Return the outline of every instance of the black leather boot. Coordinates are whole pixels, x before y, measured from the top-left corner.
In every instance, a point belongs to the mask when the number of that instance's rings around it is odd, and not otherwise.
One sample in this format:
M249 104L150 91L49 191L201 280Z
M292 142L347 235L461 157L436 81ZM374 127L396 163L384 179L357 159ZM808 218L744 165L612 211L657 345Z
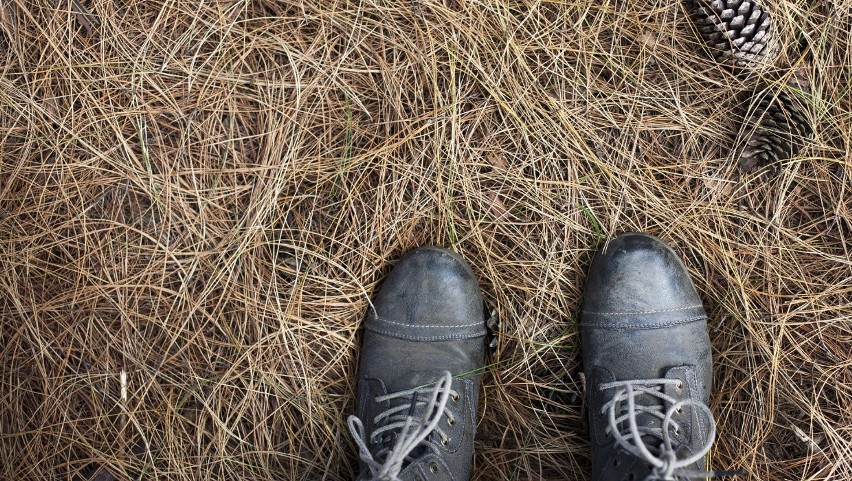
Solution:
M672 249L652 235L629 233L612 239L594 258L587 281L581 318L581 332L591 438L594 481L622 481L700 479L712 474L705 471L706 455L715 437L715 422L707 406L711 387L711 350L704 308L684 266Z
M356 416L349 416L349 429L358 447L361 460L359 480L401 480L410 481L445 480L466 481L470 476L481 371L484 365L486 327L481 294L474 273L462 258L448 250L432 247L421 247L407 254L395 267L383 284L367 314L358 375Z

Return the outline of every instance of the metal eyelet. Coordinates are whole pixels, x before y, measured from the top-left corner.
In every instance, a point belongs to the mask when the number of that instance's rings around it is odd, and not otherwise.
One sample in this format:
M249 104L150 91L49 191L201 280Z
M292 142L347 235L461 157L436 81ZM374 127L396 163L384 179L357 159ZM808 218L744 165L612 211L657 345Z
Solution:
M435 462L429 464L431 465L429 466L430 470L433 474L437 474L438 472L438 466Z
M450 442L449 438L445 438L443 439L442 439L441 443L444 447L448 447Z
M450 426L455 426L456 423L454 418L448 418L447 420L447 424Z
M459 394L455 393L454 393L449 397L451 397L451 401L454 403L456 403L458 402L460 398Z
M677 380L677 381L676 385L675 385L678 390L681 390L683 387L683 382L681 380Z

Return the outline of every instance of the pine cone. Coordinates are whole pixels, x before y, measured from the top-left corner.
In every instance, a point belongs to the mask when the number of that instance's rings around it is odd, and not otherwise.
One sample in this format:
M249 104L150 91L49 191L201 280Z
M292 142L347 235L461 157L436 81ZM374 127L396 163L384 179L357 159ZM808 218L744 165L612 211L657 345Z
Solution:
M737 68L750 68L770 64L777 56L779 50L774 38L774 30L771 17L755 0L691 0L692 6L691 11L693 19L703 39L710 48L719 62Z
M783 90L776 95L764 88L756 104L752 103L751 113L745 124L748 138L739 159L738 166L746 173L758 168L770 167L767 172L768 177L776 175L780 169L780 162L788 160L797 155L803 146L806 139L812 135L813 130L808 120L800 98L790 89ZM804 74L804 69L800 69L787 86L797 89L806 94L810 92L810 84Z

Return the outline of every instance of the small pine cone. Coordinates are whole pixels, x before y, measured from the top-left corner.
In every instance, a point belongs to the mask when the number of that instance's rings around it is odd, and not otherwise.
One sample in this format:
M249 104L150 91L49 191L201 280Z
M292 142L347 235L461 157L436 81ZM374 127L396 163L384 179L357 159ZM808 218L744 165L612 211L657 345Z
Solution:
M751 113L745 124L746 132L749 136L740 156L738 166L745 172L768 167L767 174L770 178L780 171L780 162L788 160L797 155L803 146L806 139L812 135L813 130L806 116L800 99L796 98L797 94L784 89L775 96L765 89L756 104L752 104ZM801 69L788 85L808 94L811 86L804 75L805 70Z
M779 50L774 38L774 30L771 17L755 0L691 0L692 4L691 12L698 31L719 62L737 68L754 68L772 63L778 55Z

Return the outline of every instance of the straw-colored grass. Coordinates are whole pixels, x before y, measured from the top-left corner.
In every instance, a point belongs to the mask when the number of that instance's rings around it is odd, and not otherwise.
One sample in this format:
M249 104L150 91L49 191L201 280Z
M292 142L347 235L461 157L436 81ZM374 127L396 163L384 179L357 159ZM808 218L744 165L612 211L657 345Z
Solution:
M852 1L767 0L785 50L776 67L740 78L711 61L677 1L575 0L221 0L1 0L0 19L0 479L320 480L351 479L358 462L344 423L352 409L361 320L376 285L405 251L425 243L451 247L469 259L500 322L498 346L483 381L474 475L475 480L587 479L589 466L577 319L586 269L596 248L618 232L638 230L660 235L682 255L708 308L715 357L712 405L720 429L711 464L718 469L743 469L747 480L852 480L852 97ZM736 171L739 127L748 92L762 81L782 89L785 77L804 64L813 82L813 93L801 96L816 133L772 181Z

